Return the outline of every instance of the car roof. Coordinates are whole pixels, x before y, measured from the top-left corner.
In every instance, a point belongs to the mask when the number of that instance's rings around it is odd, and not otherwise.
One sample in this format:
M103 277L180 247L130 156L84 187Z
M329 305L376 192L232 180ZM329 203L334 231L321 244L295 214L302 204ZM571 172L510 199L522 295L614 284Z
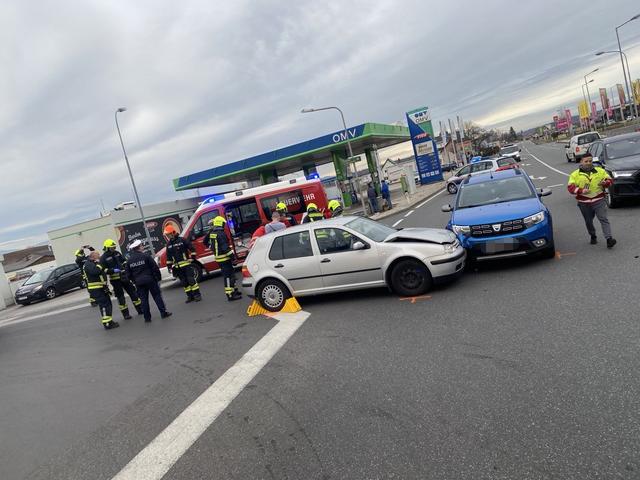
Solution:
M463 185L475 184L482 183L489 181L501 180L507 178L521 176L527 176L519 169L509 169L507 170L482 172L477 175L468 177L463 183ZM489 176L487 175L492 174Z
M297 225L286 228L287 229L276 231L274 237L282 234L289 233L294 233L298 231L302 231L306 230L310 226L315 226L319 223L323 226L342 226L351 221L358 218L364 218L353 215L346 216L341 216L334 218L325 219L318 222L311 222Z
M573 136L572 139L576 139L583 136L595 134L600 135L599 132L595 131L589 131L591 132L586 132L576 135Z
M640 132L630 132L632 133L628 133L602 139L601 139L605 144L609 144L614 143L620 141L631 139L640 139Z

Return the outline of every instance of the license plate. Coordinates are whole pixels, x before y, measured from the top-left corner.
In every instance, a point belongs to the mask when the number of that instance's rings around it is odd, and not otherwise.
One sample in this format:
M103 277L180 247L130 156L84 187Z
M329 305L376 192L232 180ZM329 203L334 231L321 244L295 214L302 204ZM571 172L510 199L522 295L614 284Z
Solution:
M518 244L514 239L509 238L488 242L485 243L483 249L485 253L490 254L509 252L515 250Z
M25 296L21 297L18 297L19 302L20 301L25 300L28 298Z

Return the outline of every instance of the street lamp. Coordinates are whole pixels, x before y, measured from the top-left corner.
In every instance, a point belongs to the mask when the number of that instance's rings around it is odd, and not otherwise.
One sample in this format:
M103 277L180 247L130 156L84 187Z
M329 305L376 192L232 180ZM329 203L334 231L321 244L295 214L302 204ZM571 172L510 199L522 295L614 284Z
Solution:
M626 65L626 69L625 82L628 74L629 81L633 79L632 78L629 67L628 58L624 52L620 50L615 50L613 51L600 51L594 55L599 56L605 54L614 54L619 53L624 57ZM629 97L632 101L636 118L638 117L637 99L635 97L635 93L632 87L631 89L631 96ZM623 73L625 73L624 62L623 65ZM629 96L629 89L627 85L627 93Z
M620 39L619 36L618 29L630 22L639 18L640 18L640 14L637 14L625 22L615 28L618 46L618 50L620 54L620 59L622 64L625 83L627 94L627 98L631 98L630 90L629 85L624 67L623 56ZM637 108L636 110L636 117L637 115ZM629 77L629 82L631 79Z
M125 148L119 126L117 114L128 110L124 107L119 107L116 111L114 115L117 129L123 152L130 179L133 187L134 193L141 217L146 236L146 238L153 256L155 256L155 250L152 243L150 234L147 225L146 219L144 215L142 204L140 200L130 166Z
M309 113L326 110L337 110L340 114L344 130L345 137L347 144L350 159L354 157L354 156L345 120L344 115L341 109L332 105L331 107L311 108L303 108L300 113ZM357 191L360 196L363 214L366 216L366 209L364 200L364 196L361 191L359 177L358 173L357 166L354 161L354 166L356 186Z
M587 99L585 93L585 88L586 84L584 82L582 85L581 83L581 88L584 102L587 104ZM590 83L594 82L594 79L592 79L588 82L586 83ZM581 121L581 127L584 127L584 124L583 126ZM588 110L590 113L590 106ZM588 122L588 117L587 120Z
M589 85L587 84L592 82L587 82L587 77L592 74L598 71L600 69L598 68L597 68L592 71L584 75L584 83L586 88L588 100L588 109L589 115L588 120L589 128L591 125L591 101L590 94L588 86Z

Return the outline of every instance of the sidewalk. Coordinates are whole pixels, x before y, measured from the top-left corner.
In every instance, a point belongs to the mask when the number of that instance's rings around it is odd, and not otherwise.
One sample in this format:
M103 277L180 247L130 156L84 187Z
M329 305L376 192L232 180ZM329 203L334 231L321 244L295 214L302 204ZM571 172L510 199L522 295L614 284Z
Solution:
M421 202L442 190L446 185L446 180L452 175L451 172L445 172L443 181L436 182L426 185L420 185L416 186L416 193L412 195L405 195L402 190L400 183L396 183L390 186L391 198L393 206L392 210L386 210L372 215L368 215L369 218L377 220L409 210L415 205ZM359 202L344 210L344 215L362 215L362 210L361 203ZM378 205L381 209L385 202L381 197L378 197ZM365 196L365 202L368 212L370 207L368 201Z

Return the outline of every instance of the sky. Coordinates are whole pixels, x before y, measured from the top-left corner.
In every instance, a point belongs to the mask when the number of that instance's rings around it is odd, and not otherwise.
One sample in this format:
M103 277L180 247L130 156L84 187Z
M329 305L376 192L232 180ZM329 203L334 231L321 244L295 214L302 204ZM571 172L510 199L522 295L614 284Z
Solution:
M98 216L101 202L108 208L134 198L113 119L117 107L128 107L118 118L143 204L191 196L173 191L171 179L339 130L339 119L333 111L301 115L300 108L340 105L350 126L366 122L392 123L404 120L404 111L428 105L436 122L457 116L487 127L522 129L549 122L556 109L566 106L577 112L582 75L598 67L590 92L624 82L617 55L593 56L596 51L616 49L615 27L640 12L638 2L617 0L516 2L508 0L434 2L394 0L358 1L179 1L6 0L0 3L0 57L4 66L0 81L0 185L3 200L0 204L0 251L10 251L47 240L46 231ZM623 49L627 52L633 77L640 77L640 23L639 19L620 28Z

